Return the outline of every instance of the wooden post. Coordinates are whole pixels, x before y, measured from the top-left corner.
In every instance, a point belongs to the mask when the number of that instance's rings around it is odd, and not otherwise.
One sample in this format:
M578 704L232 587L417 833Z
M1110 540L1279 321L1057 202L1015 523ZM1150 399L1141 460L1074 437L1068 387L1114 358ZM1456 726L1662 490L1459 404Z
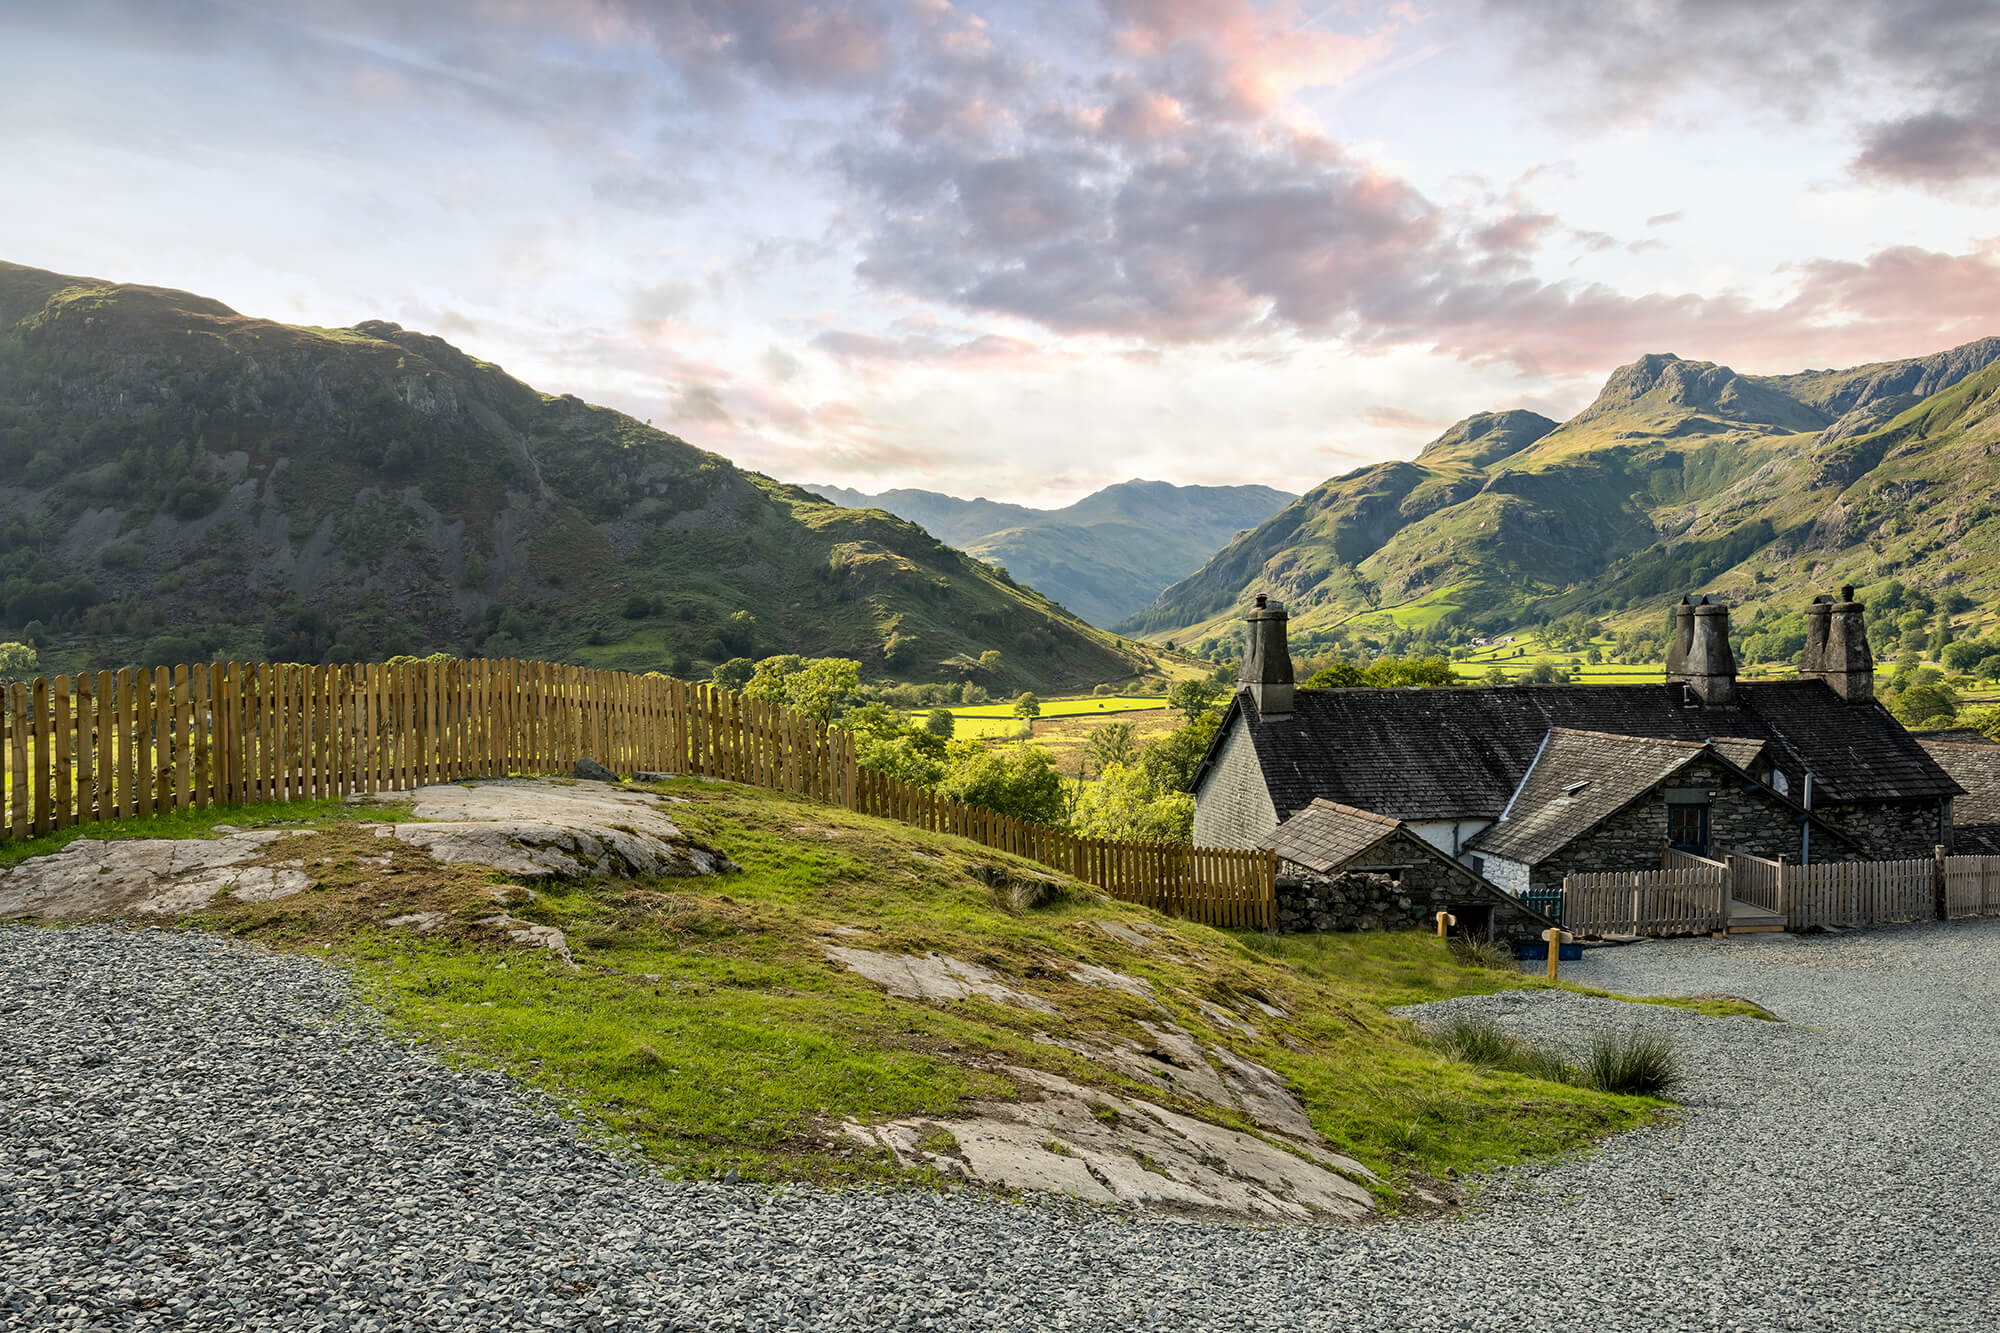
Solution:
M1934 846L1933 869L1933 895L1934 915L1936 920L1945 920L1949 918L1949 907L1946 876L1946 848L1940 844Z
M1557 928L1550 928L1541 933L1548 946L1547 971L1546 976L1551 980L1557 979L1560 948L1561 944L1573 938L1569 933Z
M1447 911L1438 911L1436 915L1437 934L1440 939L1445 939L1448 935L1448 927L1456 924L1456 917Z

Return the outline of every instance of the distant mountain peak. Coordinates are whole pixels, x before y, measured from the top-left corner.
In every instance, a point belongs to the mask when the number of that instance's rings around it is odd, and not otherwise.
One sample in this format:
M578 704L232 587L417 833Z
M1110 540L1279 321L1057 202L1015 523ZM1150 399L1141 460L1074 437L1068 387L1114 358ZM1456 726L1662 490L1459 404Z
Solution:
M1558 422L1524 408L1472 414L1456 423L1425 447L1418 456L1418 462L1436 465L1459 463L1481 467L1525 449L1557 427Z

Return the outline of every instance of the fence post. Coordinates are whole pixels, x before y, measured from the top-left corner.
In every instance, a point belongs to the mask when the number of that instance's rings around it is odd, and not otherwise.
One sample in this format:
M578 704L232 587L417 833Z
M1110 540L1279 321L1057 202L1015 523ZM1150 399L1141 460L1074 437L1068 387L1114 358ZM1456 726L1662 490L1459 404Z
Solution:
M1949 918L1949 910L1946 871L1946 849L1942 844L1934 845L1933 870L1933 894L1935 919L1941 921Z

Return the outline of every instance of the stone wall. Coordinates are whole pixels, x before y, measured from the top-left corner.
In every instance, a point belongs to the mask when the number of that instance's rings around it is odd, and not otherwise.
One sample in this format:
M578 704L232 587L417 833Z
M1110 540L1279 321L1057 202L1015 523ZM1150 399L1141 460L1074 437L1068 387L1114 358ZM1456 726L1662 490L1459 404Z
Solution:
M1744 780L1705 759L1677 773L1669 782L1606 819L1533 868L1530 883L1535 890L1561 889L1564 876L1575 874L1659 869L1668 831L1667 788L1700 789L1716 793L1709 801L1709 856L1719 860L1724 852L1739 851L1775 859L1786 855L1796 864L1800 848L1799 815L1761 785L1746 791ZM1815 860L1854 855L1850 849L1826 847L1824 856L1816 850Z
M1449 910L1459 917L1461 930L1472 928L1479 919L1489 923L1480 932L1497 938L1535 939L1547 924L1505 896L1483 886L1467 869L1438 856L1406 830L1330 874L1315 874L1293 863L1280 863L1276 889L1278 929L1287 934L1412 929L1435 930L1435 913Z
M1948 815L1943 800L1928 800L1821 806L1814 812L1861 844L1859 850L1842 847L1820 834L1815 837L1811 853L1813 862L1857 859L1894 860L1932 857L1940 842L1950 848ZM1799 857L1797 846L1792 849L1792 861L1797 864Z
M1240 713L1234 717L1213 763L1198 791L1193 830L1193 844L1206 847L1252 849L1277 828L1279 822L1245 722Z

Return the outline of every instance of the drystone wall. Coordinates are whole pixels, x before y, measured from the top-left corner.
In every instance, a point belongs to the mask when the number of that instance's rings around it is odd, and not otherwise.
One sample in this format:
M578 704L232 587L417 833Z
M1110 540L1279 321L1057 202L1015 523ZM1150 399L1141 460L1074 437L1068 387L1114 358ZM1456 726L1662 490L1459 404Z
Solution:
M1482 885L1469 870L1437 857L1406 832L1409 843L1396 838L1360 856L1332 873L1319 875L1293 863L1281 862L1276 884L1278 930L1290 933L1310 933L1434 929L1436 912L1449 911L1460 919L1460 929L1497 938L1532 939L1548 924L1504 894Z

